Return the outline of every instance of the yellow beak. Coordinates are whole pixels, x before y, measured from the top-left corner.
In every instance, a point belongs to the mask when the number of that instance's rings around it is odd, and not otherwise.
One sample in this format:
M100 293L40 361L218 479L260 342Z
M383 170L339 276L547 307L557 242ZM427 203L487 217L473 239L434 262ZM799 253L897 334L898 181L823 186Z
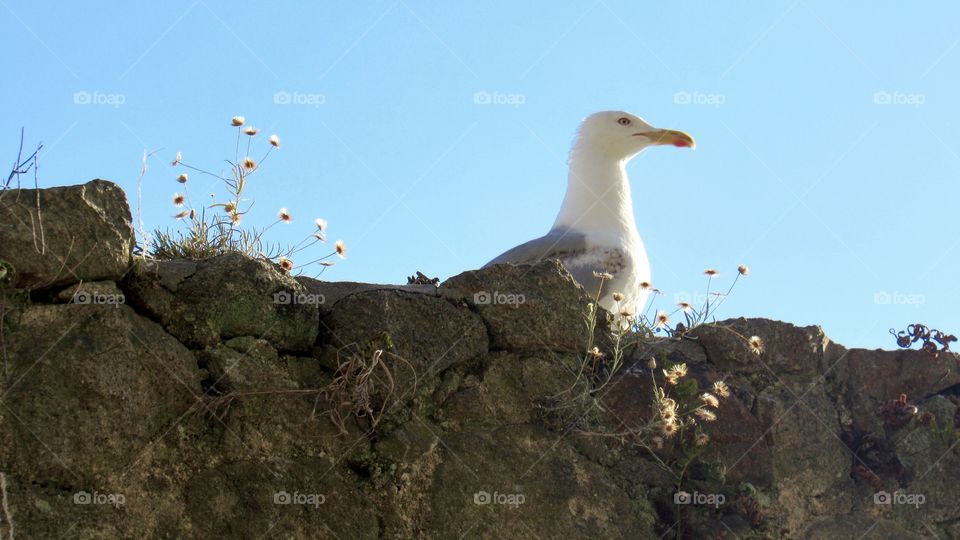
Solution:
M694 149L696 146L695 140L688 134L682 131L666 129L657 129L649 132L634 134L636 135L643 136L649 139L653 145L671 145L679 147L687 147Z

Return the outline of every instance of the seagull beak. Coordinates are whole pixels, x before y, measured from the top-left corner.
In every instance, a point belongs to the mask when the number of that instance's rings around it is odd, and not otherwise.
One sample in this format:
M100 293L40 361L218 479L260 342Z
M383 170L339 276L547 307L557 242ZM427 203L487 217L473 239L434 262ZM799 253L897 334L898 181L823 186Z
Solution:
M697 146L694 140L689 134L681 131L666 129L656 129L646 132L633 134L636 136L643 136L649 139L652 145L672 145L678 147L688 147L693 149Z

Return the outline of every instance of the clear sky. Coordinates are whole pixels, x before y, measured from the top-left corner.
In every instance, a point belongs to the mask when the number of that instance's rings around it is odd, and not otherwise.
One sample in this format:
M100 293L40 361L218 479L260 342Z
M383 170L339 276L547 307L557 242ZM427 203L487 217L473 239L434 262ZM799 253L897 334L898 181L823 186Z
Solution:
M343 238L349 257L323 274L324 279L400 283L417 270L442 279L481 265L509 247L543 234L554 221L566 184L566 154L578 121L596 110L625 109L658 126L686 130L697 139L698 149L653 148L630 164L638 226L650 254L661 308L703 292L705 267L721 269L720 283L728 283L740 262L751 266L719 316L760 316L822 326L833 339L850 346L893 347L888 328L920 322L959 333L957 273L960 251L956 212L960 185L960 101L957 90L960 67L960 3L792 1L745 2L425 2L410 0L359 2L54 2L0 0L5 81L0 88L0 155L12 162L23 125L28 145L44 142L39 179L43 187L110 178L128 190L133 208L143 149L157 150L142 184L144 219L148 228L173 225L170 197L181 188L168 162L181 150L185 162L219 171L235 151L229 117L241 114L262 130L255 143L261 152L271 132L283 142L248 187L255 206L247 222L266 226L287 206L295 221L269 230L271 240L295 243L311 232L314 217L328 219L331 239ZM195 201L224 189L195 175L187 184Z

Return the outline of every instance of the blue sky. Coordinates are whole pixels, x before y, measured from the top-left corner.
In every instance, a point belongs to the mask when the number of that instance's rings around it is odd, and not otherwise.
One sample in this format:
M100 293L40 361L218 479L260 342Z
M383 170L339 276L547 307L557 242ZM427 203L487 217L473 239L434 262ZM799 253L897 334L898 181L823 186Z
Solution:
M266 136L276 132L284 145L252 179L248 194L256 201L249 224L269 225L282 205L294 215L293 224L271 228L271 240L294 243L310 233L314 217L328 219L330 237L345 240L349 257L323 274L325 279L400 283L417 270L443 279L481 265L509 247L545 233L553 221L566 185L566 154L577 122L595 110L626 109L661 127L683 129L698 139L697 151L655 147L630 164L638 226L652 259L654 284L668 294L658 301L661 308L704 291L704 268L718 267L726 284L741 262L753 270L723 307L720 316L758 316L823 326L829 336L849 346L893 347L887 329L920 321L958 333L956 269L960 263L956 217L960 164L958 78L960 5L953 3L774 1L761 3L588 1L558 5L506 2L449 3L398 1L287 4L274 2L53 3L1 0L3 61L9 77L1 89L0 150L12 162L23 125L28 145L43 141L41 186L81 183L97 177L115 180L128 191L133 207L143 149L157 150L143 183L143 215L147 228L173 226L170 198L180 187L168 163L179 150L190 164L217 170L233 155L234 134L227 122L240 113L261 130L257 148L266 149ZM195 201L224 189L194 176L188 185Z

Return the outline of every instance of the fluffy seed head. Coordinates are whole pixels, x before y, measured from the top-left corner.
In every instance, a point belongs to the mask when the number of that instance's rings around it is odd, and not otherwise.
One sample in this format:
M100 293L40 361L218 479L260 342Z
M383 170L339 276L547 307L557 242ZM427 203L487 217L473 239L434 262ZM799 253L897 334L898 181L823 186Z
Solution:
M612 297L615 302L619 302L623 301L624 297L623 293L615 292L613 294L612 292Z
M280 147L280 142L279 137L275 134L274 134L269 137L269 141L272 146L278 148Z
M749 275L749 267L743 264L739 265L738 270L739 274L745 276Z
M177 177L177 181L182 184L186 183L188 180L188 174L186 173L182 173Z
M253 136L257 134L258 133L258 129L252 126L250 126L244 129L244 133L249 136Z
M278 216L280 220L286 223L290 223L292 220L292 215L288 212L286 208L281 208L279 211Z
M714 382L713 387L713 392L723 398L729 397L730 393L729 387L723 380Z
M241 126L245 123L245 119L244 116L234 116L231 120L231 125L237 127Z
M345 253L346 249L345 244L342 240L337 240L335 243L335 248L337 255L341 258L346 258Z
M172 201L174 205L179 207L183 205L185 201L185 197L183 194L177 193L172 197Z
M700 396L701 401L706 405L715 408L719 408L719 400L713 395L709 393L705 393Z
M245 169L252 170L256 167L256 163L254 159L250 157L245 157L243 162L243 166Z

